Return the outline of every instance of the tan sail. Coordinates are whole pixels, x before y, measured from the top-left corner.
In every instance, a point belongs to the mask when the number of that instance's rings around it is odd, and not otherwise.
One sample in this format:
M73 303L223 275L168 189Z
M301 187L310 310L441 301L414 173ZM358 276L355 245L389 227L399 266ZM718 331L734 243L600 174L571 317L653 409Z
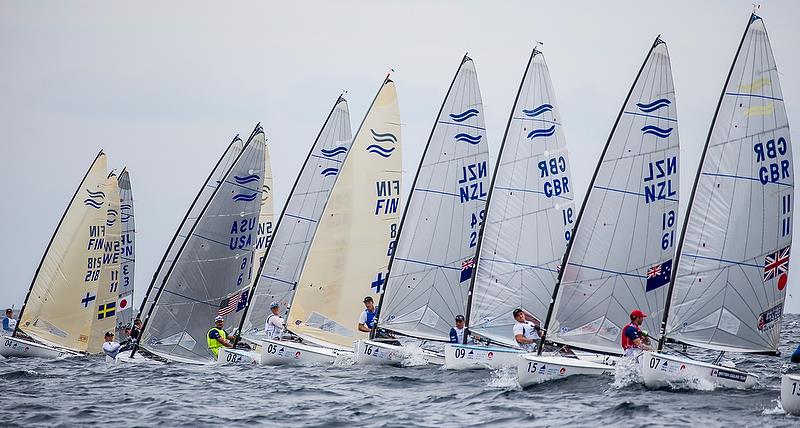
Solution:
M19 329L44 342L78 351L86 351L92 322L97 315L97 289L100 278L102 257L104 249L104 229L106 218L106 203L108 196L105 189L107 160L105 154L100 152L81 183L55 232L33 281L29 296L23 309Z
M365 296L373 296L375 301L385 282L391 246L395 240L401 212L400 204L401 174L402 167L400 118L394 81L387 78L379 91L358 132L332 191L312 243L287 320L288 327L293 332L307 338L350 349L354 340L367 338L369 334L357 332L357 324L364 307L362 302Z
M104 242L104 249L99 282L97 286L96 310L93 319L86 351L90 353L101 353L105 332L114 332L116 321L117 306L119 293L120 277L121 245L120 191L116 175L112 173L106 181L105 188L107 213L104 226L105 231Z

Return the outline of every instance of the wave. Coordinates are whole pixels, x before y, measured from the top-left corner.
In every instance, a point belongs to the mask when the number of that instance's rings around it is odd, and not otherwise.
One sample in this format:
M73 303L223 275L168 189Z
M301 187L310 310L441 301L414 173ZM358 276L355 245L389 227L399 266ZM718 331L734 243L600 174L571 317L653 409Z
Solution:
M390 157L392 153L395 149L395 147L386 148L376 144L372 144L365 149L371 153L377 154L385 158Z
M522 110L525 115L529 117L535 117L546 112L551 111L554 107L550 104L543 104L533 109L524 109Z
M370 129L370 133L371 132L373 136L373 140L377 142L388 142L397 143L397 138L394 134L390 133L378 133L373 130L375 129Z
M98 202L93 199L88 198L83 201L85 205L90 206L97 209L101 208L102 205L102 201Z
M670 136L674 128L663 129L653 125L647 125L640 129L643 131L643 135L649 135L647 134L653 135L659 138L666 138Z
M321 175L326 176L333 176L337 175L338 171L339 171L338 168L329 167L331 168L326 168L321 171Z
M320 151L323 156L328 157L334 157L344 153L348 151L347 147L341 146L330 149L321 149Z
M454 136L455 140L458 141L466 142L470 144L475 145L479 144L482 138L482 136L481 135L473 136L469 134L464 133L460 133Z
M251 194L239 194L235 195L232 199L236 201L251 201L255 200L258 194L259 193L253 193Z
M532 139L540 137L548 137L554 135L555 131L555 125L553 125L548 128L541 129L537 129L530 132L527 136L527 138Z
M121 220L121 222L126 223L130 220L133 216L127 213L122 213Z
M655 111L663 107L669 106L671 103L670 99L663 98L654 101L650 103L636 103L637 107L642 111L647 113Z
M252 175L242 176L243 177L238 176L234 176L234 180L239 184L245 184L260 180L260 176L255 174L250 174Z
M460 123L478 115L480 110L474 109L469 109L459 114L449 114L449 117L455 121Z
M86 191L90 197L95 198L99 197L101 198L105 198L105 196L104 192L101 191L93 192L87 189Z
M133 208L132 205L128 204L122 204L121 206L120 204L120 209L123 210L127 209L131 209Z

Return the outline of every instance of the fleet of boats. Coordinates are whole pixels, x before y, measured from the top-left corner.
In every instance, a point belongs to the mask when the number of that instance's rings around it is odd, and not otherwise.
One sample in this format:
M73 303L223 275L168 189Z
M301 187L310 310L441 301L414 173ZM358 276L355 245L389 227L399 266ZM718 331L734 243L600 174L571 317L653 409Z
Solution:
M651 388L683 382L704 382L723 388L748 388L758 384L758 376L725 360L725 353L777 354L786 289L792 232L793 168L788 122L777 69L763 20L754 14L749 19L717 105L688 202L683 227L679 228L679 143L677 102L667 44L658 36L649 49L611 129L582 204L576 209L564 127L546 61L538 46L531 53L504 132L496 165L490 170L484 110L474 60L464 55L438 112L406 200L401 200L401 125L396 86L391 76L386 76L355 135L351 134L348 104L342 94L336 100L308 154L281 213L274 222L270 158L265 131L257 124L247 141L234 137L200 188L159 263L136 315L133 308L135 233L131 181L128 171L108 174L106 155L100 151L71 199L36 270L14 334L0 342L0 356L53 358L101 352L104 331L114 331L132 347L110 362L165 361L196 364L220 363L273 365L342 363L404 365L437 364L449 369L515 369L522 387L569 376L611 374L622 357L639 368L643 384ZM658 346L625 358L620 339L633 308L647 312L643 327ZM512 332L515 308L542 331L538 346L521 350ZM800 376L784 374L780 397L786 411L800 414ZM218 316L234 334L232 347L210 347L209 328ZM369 333L358 329L363 300L378 301L374 324ZM455 316L463 315L468 330L458 344L450 340ZM720 352L714 361L699 361L684 352L689 347ZM278 334L265 328L272 313L280 313L286 325ZM137 337L130 336L134 318L143 320Z

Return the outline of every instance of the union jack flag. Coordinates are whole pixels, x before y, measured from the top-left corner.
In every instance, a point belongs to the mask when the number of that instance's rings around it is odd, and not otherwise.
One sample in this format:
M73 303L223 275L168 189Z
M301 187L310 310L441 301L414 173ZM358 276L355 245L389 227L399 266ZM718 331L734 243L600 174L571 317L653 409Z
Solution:
M787 272L789 267L790 245L773 253L767 254L765 258L764 277L765 282Z
M473 270L475 263L474 258L470 258L462 262L461 274L460 279L460 283L471 279Z
M647 270L647 277L649 278L653 278L657 276L661 275L661 266L659 263L658 265L652 266Z

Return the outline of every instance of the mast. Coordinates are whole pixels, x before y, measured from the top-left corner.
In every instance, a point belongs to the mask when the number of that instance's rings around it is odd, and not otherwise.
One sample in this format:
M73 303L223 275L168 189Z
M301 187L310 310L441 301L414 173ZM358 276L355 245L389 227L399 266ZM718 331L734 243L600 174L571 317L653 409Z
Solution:
M676 252L675 263L672 270L670 281L667 291L666 302L659 335L660 334L657 351L661 352L666 341L666 328L672 297L675 282L677 274L677 267L680 261L687 228L698 184L700 177L715 123L721 106L733 71L744 41L751 24L756 19L761 19L752 12L747 24L728 73L714 114L711 122L706 140L697 170L688 205Z
M275 225L272 237L276 236L289 203L303 172L315 149L317 143L334 112L339 103L345 100L342 93L338 97L321 128L304 161L293 185L279 217ZM238 329L238 333L234 340L233 345L234 349L238 343L241 336L243 327L261 275L272 245L272 239L263 257L260 261L256 276L248 293L248 301L243 311Z
M101 149L88 169L80 183L66 207L50 239L39 263L36 269L28 291L23 304L17 317L18 321L12 334L14 338L21 324L22 316L26 307L31 293L44 261L69 209L76 197L93 167L99 158L104 155L103 149Z
M494 170L487 197L484 219L480 227L476 247L476 258L475 268L471 277L468 291L465 318L465 332L463 342L466 345L469 334L469 330L472 307L473 293L477 275L477 266L480 261L480 257L483 241L485 226L488 219L488 215L491 204L491 200L494 190L495 183L501 163L502 156L511 122L518 105L520 95L532 62L536 55L541 53L534 47L521 80L516 97L509 116L499 151Z
M622 105L597 164L589 185L587 193L582 203L576 219L573 231L564 254L558 274L557 281L553 291L544 324L545 328L542 331L537 350L537 355L541 355L546 339L547 333L564 273L574 240L579 228L580 222L593 187L612 139L615 133L620 120L633 92L634 88L642 73L655 47L664 42L661 40L659 34L656 38L644 60Z
M447 100L463 64L467 61L471 61L466 52L449 86L449 87L436 118L436 121L433 126L424 150L411 187L408 199L406 203L406 208L410 205L422 165L424 161L432 138L438 124L438 119L441 115ZM397 246L395 244L395 250L393 250L389 260L386 283L382 292L381 292L375 316L375 326L370 333L370 339L374 339L375 334L377 330L380 318L381 307L385 293L390 281L391 272L391 268L395 258ZM408 209L404 209L400 222L398 226L397 235L395 242L399 241L405 220L408 213Z
M235 142L240 139L237 134L230 143L217 162L198 192L178 227L165 252L160 262L155 271L147 290L141 306L138 311L135 319L140 319L144 310L150 294L154 287L158 276L173 246L190 214L205 188L212 179L215 172L227 155ZM141 331L139 333L141 336Z
M143 322L142 328L139 334L140 340L134 345L130 356L133 357L137 351L150 317L155 307L176 264L176 262L189 240L187 238L181 245L178 251L162 281L161 286L157 292ZM192 235L204 213L216 195L221 186L217 186L204 205L200 213L189 231L188 236ZM258 123L240 152L227 170L225 176L226 178L230 172L244 153L246 148L252 140L254 135L260 128L260 123ZM233 141L240 140L237 134Z

